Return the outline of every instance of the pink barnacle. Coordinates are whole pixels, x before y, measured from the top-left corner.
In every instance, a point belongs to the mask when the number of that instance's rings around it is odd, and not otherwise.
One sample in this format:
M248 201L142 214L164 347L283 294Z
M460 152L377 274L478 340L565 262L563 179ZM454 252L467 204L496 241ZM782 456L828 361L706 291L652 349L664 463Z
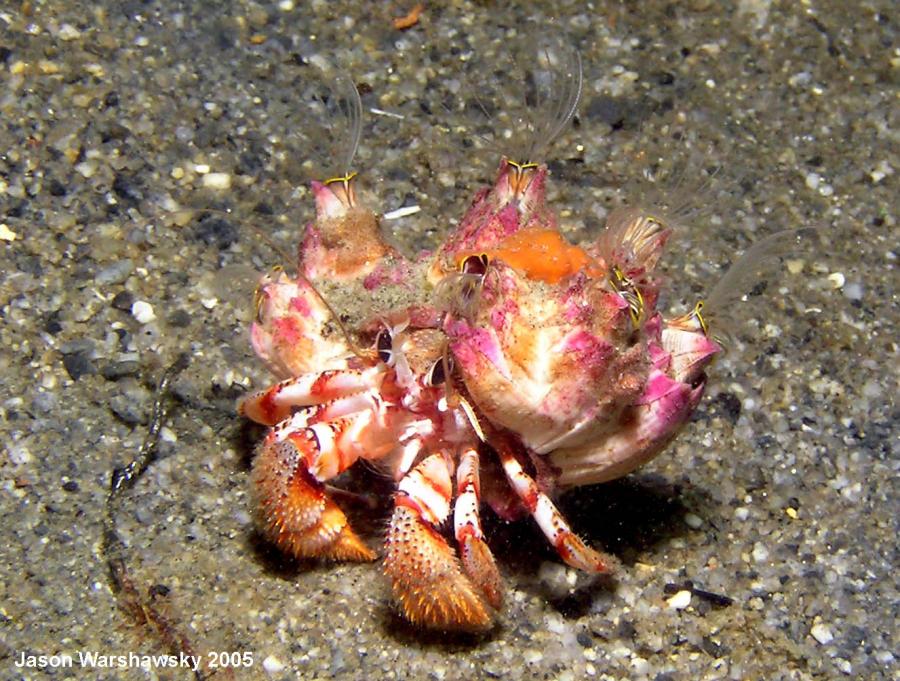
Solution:
M611 360L616 351L613 345L583 329L578 329L569 334L564 341L561 352L565 354L571 353L577 358L577 362L582 365L587 373L596 376L602 376L607 370Z
M570 300L566 302L562 317L568 322L573 323L584 321L585 312L589 311L589 306L582 301Z
M499 347L495 337L490 331L471 326L466 320L454 320L449 322L446 331L450 337L454 339L451 346L454 356L467 371L477 371L483 357L487 359L504 378L510 379L510 373Z
M690 391L690 387L685 384L675 380L658 370L653 370L647 382L644 392L636 402L638 405L647 404L660 400L674 393L679 392Z
M579 329L566 338L563 348L563 352L572 352L583 353L597 347L598 339L583 329ZM608 344L603 344L608 347Z
M648 343L648 351L650 358L652 367L661 371L666 371L670 366L672 357L666 350L656 343Z
M512 205L508 205L497 214L498 228L492 236L491 242L501 240L517 231L520 225L519 219L520 217L516 206Z

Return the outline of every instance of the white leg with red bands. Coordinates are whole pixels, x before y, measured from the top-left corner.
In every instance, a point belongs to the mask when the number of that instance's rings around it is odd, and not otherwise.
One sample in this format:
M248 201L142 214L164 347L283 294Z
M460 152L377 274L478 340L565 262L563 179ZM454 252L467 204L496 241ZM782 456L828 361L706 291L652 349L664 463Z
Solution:
M377 394L384 376L384 368L382 364L362 371L346 369L306 374L282 381L267 389L243 398L238 405L239 414L264 425L274 425L289 417L298 409L332 402L338 399L366 392Z
M449 515L452 491L451 474L452 463L439 453L426 458L401 480L395 500L395 507L387 533L384 569L391 582L394 595L407 619L414 624L440 629L463 631L484 631L492 625L492 618L487 606L464 573L453 551L439 532L438 527Z
M457 497L454 507L454 522L455 534L463 568L470 578L481 590L487 601L495 608L499 608L502 602L502 582L492 554L484 541L479 514L480 499L479 459L477 449L471 447L464 450L461 456L457 471Z
M452 493L450 474L446 460L438 454L433 454L425 459L402 479L398 487L418 509L423 519L437 528L446 520L450 511L450 501Z
M612 570L613 560L587 546L571 529L561 514L546 494L540 490L535 482L524 470L511 451L505 445L497 449L504 470L511 486L563 560L569 565L586 572L597 573L606 573Z

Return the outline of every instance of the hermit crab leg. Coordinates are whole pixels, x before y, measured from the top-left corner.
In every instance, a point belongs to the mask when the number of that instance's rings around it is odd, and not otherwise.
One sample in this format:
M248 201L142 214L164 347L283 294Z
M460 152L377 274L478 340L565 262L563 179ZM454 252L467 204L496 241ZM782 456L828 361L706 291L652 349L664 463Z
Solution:
M444 455L434 453L422 461L400 482L386 540L385 572L391 581L394 595L401 606L405 617L414 624L447 630L480 631L490 627L492 620L489 610L464 573L453 551L438 530L450 513L452 461Z
M364 370L338 369L315 373L309 373L282 381L266 389L243 398L238 405L239 414L264 425L274 425L289 417L299 408L320 404L365 391L378 389L384 377L384 367L380 364Z
M457 497L454 507L454 518L455 534L463 568L472 581L480 588L486 599L494 608L499 608L502 602L502 585L500 576L493 557L483 537L479 514L480 500L479 461L477 449L469 447L463 451L457 471Z
M495 444L503 469L512 488L536 521L547 538L553 545L562 559L569 565L586 572L601 573L611 572L613 560L587 546L571 529L557 508L545 493L541 491L535 481L524 470L512 451L510 444L502 440Z
M326 492L324 482L336 476L351 466L359 457L378 458L395 446L389 430L382 421L386 410L377 397L371 396L372 408L336 418L307 425L308 415L302 412L270 431L262 444L254 462L251 474L251 486L256 497L261 529L269 539L281 549L298 558L325 558L339 560L374 561L375 555L352 530L345 515Z

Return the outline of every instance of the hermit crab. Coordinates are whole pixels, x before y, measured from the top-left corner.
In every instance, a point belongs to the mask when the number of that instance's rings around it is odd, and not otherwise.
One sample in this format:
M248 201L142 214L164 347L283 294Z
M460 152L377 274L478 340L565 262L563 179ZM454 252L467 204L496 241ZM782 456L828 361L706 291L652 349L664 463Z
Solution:
M397 481L382 563L400 613L415 625L442 630L482 631L492 627L503 596L502 580L479 519L484 504L506 520L529 514L566 564L589 573L609 573L616 561L582 542L553 503L556 491L624 476L660 452L687 421L704 392L706 367L721 349L708 326L759 260L791 237L779 236L760 245L707 300L682 317L665 319L656 308L660 285L655 271L671 229L660 215L632 207L611 212L601 236L582 246L567 242L544 195L549 172L541 156L574 115L583 87L578 52L556 45L540 48L530 67L543 93L539 115L516 123L530 141L501 162L493 186L479 190L461 221L430 256L409 260L383 240L377 215L359 200L351 164L359 137L361 106L355 86L346 78L336 79L341 92L333 98L349 127L349 149L333 174L312 184L317 216L303 234L296 277L279 268L261 279L256 293L251 345L280 381L239 401L240 414L270 428L255 456L250 479L259 527L267 539L293 557L353 561L374 561L377 553L355 533L327 484L362 459ZM447 539L451 515L455 549Z

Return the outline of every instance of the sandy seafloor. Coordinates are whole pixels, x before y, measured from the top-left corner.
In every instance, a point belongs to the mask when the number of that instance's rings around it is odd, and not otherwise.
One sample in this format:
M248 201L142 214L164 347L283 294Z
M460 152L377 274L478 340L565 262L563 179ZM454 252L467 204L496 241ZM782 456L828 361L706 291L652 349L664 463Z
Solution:
M154 382L180 352L192 354L158 460L125 501L118 522L136 585L148 590L197 651L251 652L254 663L233 678L372 679L897 679L897 253L897 11L890 3L713 2L527 3L527 9L483 3L429 3L417 26L401 34L389 22L405 4L30 1L0 6L0 229L3 409L0 508L0 678L181 679L188 671L16 669L20 655L159 653L158 640L123 617L110 590L99 545L109 472L131 458L144 437ZM690 424L664 455L622 481L574 491L559 501L576 530L623 561L614 579L592 583L566 571L530 520L506 526L486 512L486 528L506 583L506 602L493 634L479 639L421 633L395 617L378 565L299 565L280 558L254 534L247 494L248 467L256 437L233 413L234 398L269 379L247 342L255 275L283 261L270 242L290 253L312 211L306 171L311 115L297 93L320 61L338 62L361 87L367 112L357 166L381 211L420 204L422 212L386 226L410 250L434 245L462 214L473 192L492 178L497 155L453 116L476 88L463 67L504 53L528 19L544 27L552 17L584 55L584 97L579 116L547 155L554 175L550 195L572 239L591 238L612 206L637 199L645 168L703 209L677 228L665 260L672 306L692 303L748 243L781 229L815 225L820 236L781 270L764 294L734 312L739 321L727 355L713 367L708 393ZM679 609L665 587L686 582L734 600L723 608L695 595ZM388 510L355 519L375 546ZM185 215L184 207L217 209L220 213ZM720 167L710 187L694 180ZM142 301L152 306L154 321L141 318Z

